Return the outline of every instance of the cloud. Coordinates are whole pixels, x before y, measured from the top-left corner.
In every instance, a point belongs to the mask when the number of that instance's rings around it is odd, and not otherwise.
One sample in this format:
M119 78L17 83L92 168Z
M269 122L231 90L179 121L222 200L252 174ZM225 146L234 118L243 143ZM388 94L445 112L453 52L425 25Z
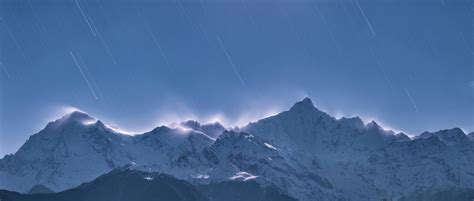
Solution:
M159 117L157 118L156 125L160 125L171 126L174 124L182 122L189 120L194 120L199 122L202 124L219 122L224 126L228 128L236 127L241 127L246 125L251 122L259 120L263 118L275 115L283 111L278 107L270 107L263 109L257 109L255 108L246 110L250 112L243 112L239 114L235 117L231 117L226 115L222 112L213 113L208 115L198 115L192 112L186 112L182 113L173 111L168 113L161 113Z
M241 96L238 101L228 101L232 108L226 108L208 111L204 110L196 110L197 106L190 104L184 99L174 96L172 96L167 98L167 100L163 100L156 112L156 120L154 121L154 125L165 125L170 126L174 124L189 120L194 120L200 122L201 124L218 122L228 128L244 126L251 122L270 116L277 114L289 108L290 107L282 107L282 102L274 101L279 99L264 100L259 98L251 97Z

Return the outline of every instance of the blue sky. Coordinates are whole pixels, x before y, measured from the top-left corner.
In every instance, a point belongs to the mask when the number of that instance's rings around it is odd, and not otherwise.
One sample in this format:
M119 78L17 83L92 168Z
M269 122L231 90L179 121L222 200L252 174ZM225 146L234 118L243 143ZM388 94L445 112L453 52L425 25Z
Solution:
M460 127L469 132L474 130L474 76L473 61L474 49L472 24L474 4L466 0L328 0L170 0L114 1L92 0L2 0L0 4L0 62L0 156L15 152L28 137L43 128L47 122L58 118L71 107L79 108L108 123L132 132L147 131L160 124L192 118L203 122L220 120L229 126L242 124L286 109L305 96L311 97L316 106L334 116L360 116L367 121L373 119L387 127L415 135L427 130L433 131L445 128Z

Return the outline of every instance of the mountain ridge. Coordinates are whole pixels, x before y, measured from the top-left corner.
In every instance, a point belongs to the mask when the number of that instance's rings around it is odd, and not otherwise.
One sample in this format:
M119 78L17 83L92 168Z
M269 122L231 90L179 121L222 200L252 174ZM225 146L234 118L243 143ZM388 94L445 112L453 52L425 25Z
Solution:
M43 185L55 191L61 191L92 180L105 173L133 162L139 170L151 172L162 172L198 184L229 181L239 178L249 179L260 184L274 183L285 193L300 200L352 200L366 200L399 199L416 196L426 187L438 192L444 192L454 188L474 188L474 143L462 130L457 128L425 133L412 139L402 133L386 130L373 121L366 124L358 117L337 119L316 108L308 97L294 104L289 110L248 124L236 130L226 129L220 124L209 124L212 129L206 130L199 122L189 121L179 124L174 127L160 126L146 133L131 136L115 131L100 121L83 112L74 112L48 124L43 130L32 136L15 154L7 156L0 160L0 188L26 192L36 185ZM222 133L216 136L215 131Z
M52 192L27 194L20 194L8 191L0 190L0 199L7 201L55 201L64 200L73 201L88 200L103 201L116 200L139 201L154 200L199 201L218 201L222 200L233 201L243 200L254 201L293 201L297 200L283 193L275 185L263 186L256 182L252 181L229 181L195 185L183 180L178 179L170 175L154 172L144 172L136 169L133 164L129 164L111 171L100 176L96 179L71 189L56 193Z

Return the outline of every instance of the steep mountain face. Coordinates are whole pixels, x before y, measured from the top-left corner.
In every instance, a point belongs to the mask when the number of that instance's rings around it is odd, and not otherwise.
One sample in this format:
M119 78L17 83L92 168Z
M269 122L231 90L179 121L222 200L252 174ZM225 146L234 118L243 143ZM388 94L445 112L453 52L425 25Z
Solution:
M204 133L210 137L215 139L216 138L225 131L226 131L226 128L218 122L211 123L209 124L205 124L201 125L199 122L192 120L187 120L189 121L182 122L180 125L186 128L193 129L191 130L199 131Z
M472 132L467 135L470 140L474 141L474 132Z
M248 125L242 130L293 150L302 150L311 154L320 159L321 171L342 195L352 195L344 197L349 200L375 200L408 198L429 188L434 192L461 192L457 189L474 189L474 154L474 145L460 129L452 129L431 133L427 132L412 140L402 133L396 134L391 131L386 131L374 122L364 125L359 118L344 118L337 120L315 108L308 98L295 104L290 110Z
M203 133L192 130L186 130L179 128L174 129L162 126L144 134L133 136L133 142L128 151L134 156L132 161L136 162L138 164L146 164L155 166L155 168L160 167L178 160L181 155L188 155L200 151L205 147L213 143L214 140Z
M457 128L453 129L449 129L443 130L436 132L425 132L414 138L417 139L426 139L435 136L440 140L446 144L449 145L457 145L468 144L469 142L469 138L461 129Z
M76 186L86 181L90 181L111 170L131 162L143 164L153 164L161 166L176 160L181 154L197 152L214 141L202 133L190 130L175 129L160 127L142 135L130 136L118 133L108 128L104 124L81 112L73 112L56 121L50 123L41 131L33 136L13 155L9 155L0 161L0 188L22 192L26 192L38 183L58 192Z
M427 190L438 193L447 192L457 192L462 189L474 189L474 169L473 156L474 151L472 143L469 145L448 145L437 137L424 138L392 144L385 148L377 151L370 154L367 162L370 167L369 169L373 175L370 179L372 186L382 189L387 197L396 198L409 198ZM387 188L394 185L397 188Z
M126 158L126 155L120 155L120 151L117 148L125 136L118 134L107 128L99 121L94 123L94 119L83 113L79 112L74 112L54 122L48 124L42 131L30 137L22 147L13 155L6 156L0 163L1 181L2 188L7 189L13 189L22 192L26 192L36 184L42 184L54 190L62 190L82 182L91 180L113 168L114 168L108 157L112 155L118 158Z
M195 174L205 175L212 181L239 180L247 181L254 180L265 185L274 184L280 188L285 189L283 191L291 196L300 198L311 199L337 198L332 185L320 172L318 159L298 152L292 153L291 151L269 143L261 138L242 132L229 131L224 133L210 146L204 149L199 155L190 157L205 162L208 166ZM189 163L195 164L193 161Z
M179 180L169 175L154 173L148 173L130 169L119 169L104 175L89 183L85 183L75 188L58 193L46 194L36 194L24 195L7 191L0 191L0 199L6 201L82 201L86 200L103 201L149 201L162 200L185 201L208 201L209 199L199 191L190 183L183 180Z
M218 188L246 189L248 185L258 185L263 197L268 188L275 189L282 194L302 200L409 200L450 196L470 199L474 188L474 144L471 134L467 135L460 129L451 129L434 132L426 132L412 139L402 133L385 130L375 122L365 123L358 117L336 119L314 107L310 99L306 98L280 114L251 123L237 131L228 131L220 124L203 125L193 121L183 122L177 128L159 127L149 132L134 136L123 135L112 130L102 123L81 112L73 113L49 124L44 130L34 135L14 154L0 160L0 188L22 192L26 192L36 185L42 185L56 192L64 190L92 180L100 175L132 162L142 171L169 174L197 185L214 185ZM211 200L225 195L214 195Z
M336 198L332 184L318 171L319 167L318 160L311 156L307 156L302 153L289 154L290 151L268 143L260 138L243 132L226 131L219 136L215 142L205 148L201 151L190 154L183 154L174 163L170 163L168 167L158 167L154 165L137 165L138 169L151 172L160 171L192 182L198 184L205 184L229 181L254 181L265 187L273 185L279 188L284 188L283 192L291 196L305 197L306 199L331 197Z
M373 122L365 125L360 118L343 118L338 120L319 110L315 107L309 98L305 99L297 103L288 111L283 112L275 116L263 119L255 123L251 123L242 129L244 131L274 142L276 144L294 149L309 151L315 153L337 153L351 149L355 151L365 151L379 149L397 140L393 132L383 130L377 123Z
M409 141L410 139L411 138L406 135L407 134L402 133L398 133L396 134L395 135L396 141Z

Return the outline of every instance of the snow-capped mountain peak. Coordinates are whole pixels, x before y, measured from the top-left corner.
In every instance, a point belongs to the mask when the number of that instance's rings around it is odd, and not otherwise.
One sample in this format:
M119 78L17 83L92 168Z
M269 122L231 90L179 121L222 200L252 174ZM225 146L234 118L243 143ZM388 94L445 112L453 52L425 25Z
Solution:
M314 105L312 101L309 97L306 97L300 101L296 102L289 110L289 111L294 112L323 112L314 106Z
M221 123L216 121L216 122L204 124L200 124L200 123L194 120L187 120L189 121L181 122L179 125L183 127L187 128L204 133L210 137L213 138L217 138L220 134L221 136L222 132L226 131L226 129Z
M395 133L395 137L397 141L407 141L411 140L410 137L405 134L406 133L401 132L396 134Z
M418 136L415 137L415 139L424 139L429 138L434 136L440 139L440 140L448 145L458 145L466 142L470 139L469 138L460 128L454 128L450 129L446 129L435 132L424 132Z
M377 129L381 130L382 128L378 123L373 120L370 121L370 122L366 124L366 127L371 128Z
M146 171L158 171L199 183L240 179L263 183L273 183L286 193L301 200L376 200L399 200L405 196L413 196L424 195L426 189L441 192L474 187L474 143L468 139L474 137L472 133L468 136L459 128L424 133L411 139L403 133L396 133L385 129L374 121L366 124L358 117L337 119L316 108L308 97L293 105L289 110L247 125L237 131L231 130L227 131L220 123L202 124L196 121L189 121L178 124L173 127L161 126L145 133L133 136L121 135L110 129L103 123L84 112L76 111L48 124L45 129L34 135L13 155L9 155L0 161L0 188L18 191L27 192L36 185L43 185L55 191L63 190L97 178L101 174L123 166ZM430 200L415 196L416 200Z
M366 124L366 129L370 132L374 132L378 134L391 136L395 136L396 133L395 132L391 130L387 130L385 129L376 122L373 120Z
M85 112L79 110L75 110L77 111L74 111L65 115L56 121L63 123L67 123L76 122L80 123L87 124L95 123L97 120Z
M296 102L293 106L294 107L302 107L315 108L315 107L312 101L309 97L306 97L304 98L300 101Z

